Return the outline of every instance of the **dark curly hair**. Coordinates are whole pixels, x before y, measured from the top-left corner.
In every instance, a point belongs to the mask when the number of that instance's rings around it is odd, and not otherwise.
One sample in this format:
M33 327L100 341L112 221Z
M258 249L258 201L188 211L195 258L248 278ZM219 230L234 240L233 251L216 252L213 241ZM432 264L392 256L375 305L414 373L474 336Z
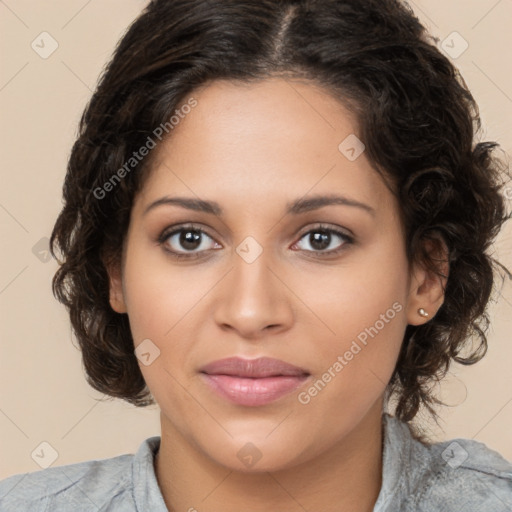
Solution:
M441 247L441 238L449 251L449 271L444 302L434 318L421 326L407 326L395 370L386 391L396 399L395 416L409 423L424 405L435 418L434 404L440 404L430 386L445 375L452 360L465 364L477 363L486 353L487 306L496 282L495 265L501 267L510 279L510 272L485 252L509 216L501 191L507 166L496 156L497 142L475 142L480 126L478 108L462 77L405 3L392 0L153 0L127 30L120 42L81 118L78 136L72 148L63 189L64 205L50 237L51 253L61 264L53 279L53 295L68 308L72 326L81 349L88 382L95 390L142 407L154 403L136 359L127 315L114 312L109 303L109 265L119 265L133 201L151 168L151 156L140 160L129 173L125 163L153 136L156 127L163 126L194 89L221 78L244 84L272 77L305 80L321 86L356 114L369 161L388 182L399 200L406 236L407 257L442 276L436 252L425 250L425 239ZM125 173L114 183L111 178L125 165ZM64 257L62 261L56 257L56 247Z

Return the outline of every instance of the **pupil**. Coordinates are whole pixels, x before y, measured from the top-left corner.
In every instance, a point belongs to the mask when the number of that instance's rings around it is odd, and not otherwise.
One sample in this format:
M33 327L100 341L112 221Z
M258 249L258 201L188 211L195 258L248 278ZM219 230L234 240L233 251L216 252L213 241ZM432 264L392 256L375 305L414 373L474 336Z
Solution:
M313 248L315 248L318 250L322 250L329 246L330 240L330 233L323 231L318 231L311 234L310 237L310 242Z
M184 249L196 249L200 244L200 233L196 231L183 231L180 236L180 243Z

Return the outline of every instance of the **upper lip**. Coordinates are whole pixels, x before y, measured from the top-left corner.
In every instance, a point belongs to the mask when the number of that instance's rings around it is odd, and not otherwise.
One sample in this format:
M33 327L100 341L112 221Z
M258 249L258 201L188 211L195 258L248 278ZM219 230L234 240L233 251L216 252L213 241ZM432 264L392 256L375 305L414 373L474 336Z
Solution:
M300 376L309 375L309 372L303 369L275 358L263 357L256 359L245 359L238 357L231 357L210 363L200 369L200 372L212 375L226 375L244 377L261 378L275 376Z

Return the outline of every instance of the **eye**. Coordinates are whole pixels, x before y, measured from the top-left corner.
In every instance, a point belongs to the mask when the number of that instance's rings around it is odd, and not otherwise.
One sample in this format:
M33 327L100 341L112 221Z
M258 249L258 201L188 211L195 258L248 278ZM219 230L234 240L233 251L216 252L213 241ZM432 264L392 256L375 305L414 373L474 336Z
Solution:
M348 245L352 244L354 240L352 237L340 231L323 226L318 226L303 235L300 240L305 240L307 243L311 248L299 247L300 241L295 244L294 245L308 252L312 252L321 254L330 255L336 254L340 252ZM336 241L338 239L338 244Z
M165 231L159 237L158 242L162 245L164 245L164 249L177 258L184 257L195 257L200 253L208 250L219 246L204 230L194 226L181 226L181 227Z
M172 257L179 258L193 258L200 257L203 252L222 247L202 229L193 225L181 226L170 229L164 230L157 240ZM295 243L292 247L298 246L300 250L324 256L332 256L344 250L347 245L351 245L354 241L353 237L335 229L324 226L318 226L302 235L299 241ZM303 239L310 248L299 246Z

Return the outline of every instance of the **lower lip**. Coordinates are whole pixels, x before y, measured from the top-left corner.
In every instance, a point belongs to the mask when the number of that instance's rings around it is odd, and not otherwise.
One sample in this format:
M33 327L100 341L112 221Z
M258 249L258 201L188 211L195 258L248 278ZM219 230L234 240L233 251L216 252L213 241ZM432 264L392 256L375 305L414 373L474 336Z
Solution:
M277 376L261 378L244 378L235 376L221 375L212 375L201 373L206 382L212 389L225 398L240 405L249 406L258 406L267 404L273 402L295 390L300 386L308 379L309 375L297 376Z

